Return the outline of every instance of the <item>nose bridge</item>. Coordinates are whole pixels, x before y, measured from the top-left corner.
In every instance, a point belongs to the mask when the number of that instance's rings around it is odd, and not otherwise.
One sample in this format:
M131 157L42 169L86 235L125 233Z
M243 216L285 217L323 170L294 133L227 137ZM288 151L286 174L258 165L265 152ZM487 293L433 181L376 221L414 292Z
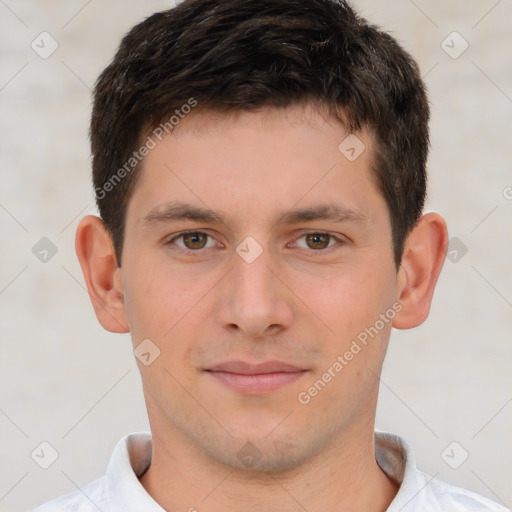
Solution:
M263 250L254 258L245 258L244 253L240 254L240 248L234 256L234 268L228 277L228 293L222 306L222 322L226 325L235 326L253 336L263 335L270 326L279 326L284 327L288 326L291 319L291 307L286 291L271 269L276 266L269 251Z
M276 280L269 268L271 263L267 250L250 263L242 258L236 262L234 276L236 280L236 287L241 299L251 299L255 302L258 301L267 302L273 299L273 295L272 288L276 285L271 281Z

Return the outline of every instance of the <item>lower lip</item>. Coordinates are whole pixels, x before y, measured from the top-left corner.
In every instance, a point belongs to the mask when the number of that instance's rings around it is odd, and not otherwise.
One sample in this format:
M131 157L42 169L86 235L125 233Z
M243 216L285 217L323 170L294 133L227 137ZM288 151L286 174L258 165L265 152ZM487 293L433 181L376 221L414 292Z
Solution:
M253 375L237 374L219 371L209 371L208 373L229 387L239 392L252 394L270 392L274 391L287 385L292 383L304 375L305 371L291 372L281 372Z

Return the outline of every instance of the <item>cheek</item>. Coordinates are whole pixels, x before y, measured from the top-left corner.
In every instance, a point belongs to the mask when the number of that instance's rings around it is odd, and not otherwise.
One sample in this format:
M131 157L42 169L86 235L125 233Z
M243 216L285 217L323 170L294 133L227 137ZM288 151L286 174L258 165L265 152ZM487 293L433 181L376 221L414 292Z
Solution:
M323 368L317 368L322 372L327 371L341 355L342 379L337 379L333 387L344 386L351 390L354 383L360 383L361 379L374 379L367 371L371 367L376 374L385 354L391 328L391 314L382 321L381 316L389 311L394 312L391 308L393 303L393 273L374 273L356 272L353 267L351 271L330 279L329 286L317 288L315 294L310 290L309 300L316 304L318 315L328 326L330 331L328 336L319 336L318 339L322 346L321 350L325 355ZM338 374L335 369L331 370Z
M176 307L177 295L172 289L172 276L159 272L158 268L153 265L146 264L142 261L139 263L132 258L131 261L126 261L124 265L123 287L125 294L125 305L130 324L132 337L135 344L140 337L147 338L160 338L173 326Z
M192 337L193 332L202 324L201 320L206 316L203 308L207 307L208 301L204 299L216 281L215 276L186 276L181 272L177 272L178 266L161 263L157 261L149 262L142 259L136 262L134 258L126 266L126 273L124 286L126 298L125 302L134 345L138 343L143 339L149 338L155 342L161 349L174 354L184 345L179 339Z
M359 330L376 321L381 313L391 306L393 294L393 284L389 278L378 272L367 273L364 268L359 269L351 267L333 273L324 279L317 280L315 286L309 286L305 283L301 296L308 297L305 302L334 332L337 337L344 337L355 334Z

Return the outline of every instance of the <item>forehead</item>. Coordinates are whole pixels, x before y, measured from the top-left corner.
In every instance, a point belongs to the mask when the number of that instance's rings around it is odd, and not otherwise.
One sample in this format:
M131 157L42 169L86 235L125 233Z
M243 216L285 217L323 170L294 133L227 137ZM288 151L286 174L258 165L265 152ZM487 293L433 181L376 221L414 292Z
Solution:
M197 110L182 119L170 134L166 134L160 140L150 133L156 144L144 159L139 180L131 202L137 210L137 218L164 207L169 202L184 202L228 216L250 212L257 217L268 211L276 215L295 206L304 208L327 204L364 215L365 203L379 202L379 195L371 168L373 137L369 131L362 130L356 134L349 134L339 121L325 116L315 106L296 106L285 108L267 108L252 112L221 113Z

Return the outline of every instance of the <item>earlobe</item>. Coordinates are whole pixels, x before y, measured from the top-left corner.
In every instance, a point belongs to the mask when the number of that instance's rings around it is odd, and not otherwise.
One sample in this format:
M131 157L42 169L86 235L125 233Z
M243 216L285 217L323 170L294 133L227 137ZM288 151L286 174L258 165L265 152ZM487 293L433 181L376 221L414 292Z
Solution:
M394 319L392 326L399 329L405 329L417 326L424 322L428 316L435 287L445 259L448 237L446 225L442 217L436 213L429 213L422 216L407 238L398 275L398 298L403 308Z
M117 266L114 248L111 238L102 221L99 217L90 215L81 220L77 229L75 241L75 247L95 313L100 323L106 330L117 333L125 333L129 331L124 300L120 270Z

